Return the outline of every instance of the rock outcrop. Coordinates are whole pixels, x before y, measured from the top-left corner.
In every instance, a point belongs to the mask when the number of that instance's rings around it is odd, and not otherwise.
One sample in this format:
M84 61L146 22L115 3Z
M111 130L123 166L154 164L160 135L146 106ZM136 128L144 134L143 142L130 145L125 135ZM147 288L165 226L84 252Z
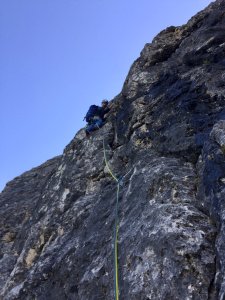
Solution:
M112 108L105 126L94 133L87 139L82 128L61 155L9 182L0 195L0 267L1 271L0 280L1 297L5 300L20 299L54 300L72 299L89 300L114 299L113 281L113 231L115 215L116 185L104 163L103 137L106 145L106 154L112 170L119 177L126 174L120 190L119 207L119 279L120 299L138 300L225 299L225 103L225 0L218 0L196 15L184 26L167 28L156 36L150 44L146 44L140 56L132 66L120 94L111 101Z

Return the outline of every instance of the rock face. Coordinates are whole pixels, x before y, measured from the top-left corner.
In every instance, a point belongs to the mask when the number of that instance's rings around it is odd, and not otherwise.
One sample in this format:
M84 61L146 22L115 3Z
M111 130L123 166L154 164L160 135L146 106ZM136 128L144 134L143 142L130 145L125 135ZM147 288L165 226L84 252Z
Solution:
M120 94L111 101L112 108L105 126L94 133L87 139L82 128L61 155L11 181L0 195L0 268L1 272L0 279L1 298L5 300L14 299L61 300L65 299L96 300L114 298L113 233L115 215L116 183L110 175L104 163L103 144L105 140L108 163L117 177L124 176L119 195L119 281L120 299L128 300L166 299L225 300L225 123L225 0L218 0L195 16L184 26L167 28L156 36L152 43L145 46L140 56L132 66Z

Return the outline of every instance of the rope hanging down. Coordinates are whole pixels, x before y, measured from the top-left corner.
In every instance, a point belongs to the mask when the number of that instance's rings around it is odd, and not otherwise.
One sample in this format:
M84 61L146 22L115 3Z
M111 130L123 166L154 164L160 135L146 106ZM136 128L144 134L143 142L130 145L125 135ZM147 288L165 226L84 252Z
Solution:
M109 172L112 177L117 183L117 194L116 199L115 216L114 235L114 298L115 300L119 300L119 293L118 274L118 234L119 224L118 211L119 195L120 189L121 179L118 179L112 172L110 168L107 160L106 153L104 137L103 138L103 144L104 158L105 164Z
M103 136L103 144L104 158L105 164L112 178L116 181L117 185L116 205L115 210L115 216L114 235L114 298L115 300L119 300L119 292L118 273L118 238L119 222L118 213L119 199L120 185L121 187L123 183L123 179L130 173L133 168L132 168L124 175L118 178L114 175L109 166L106 155L105 141Z

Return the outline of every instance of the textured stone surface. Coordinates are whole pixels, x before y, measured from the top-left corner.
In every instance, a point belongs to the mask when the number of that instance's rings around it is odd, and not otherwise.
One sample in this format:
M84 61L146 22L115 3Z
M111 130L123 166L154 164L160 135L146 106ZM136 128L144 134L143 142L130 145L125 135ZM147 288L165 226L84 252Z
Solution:
M120 299L143 300L151 299L220 300L225 299L225 238L224 234L225 206L225 90L225 0L219 0L192 18L187 24L180 27L170 27L159 33L150 44L146 44L140 56L132 66L120 94L111 101L112 108L106 125L86 139L83 128L79 131L61 155L11 181L0 195L0 243L0 286L2 299L35 299L39 300L60 299L74 299L87 300L113 299L113 234L116 185L104 164L103 136L106 144L106 152L111 168L117 177L127 174L120 189L119 210L119 277Z

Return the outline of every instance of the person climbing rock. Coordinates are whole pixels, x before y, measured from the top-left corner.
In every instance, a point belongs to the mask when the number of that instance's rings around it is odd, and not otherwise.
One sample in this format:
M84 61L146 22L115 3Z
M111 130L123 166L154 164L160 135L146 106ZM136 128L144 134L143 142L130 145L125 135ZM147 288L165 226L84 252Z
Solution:
M106 120L105 114L106 115L110 110L110 109L108 105L109 104L108 100L104 99L101 104L101 106L91 105L84 119L86 120L87 124L85 131L86 132L86 136L89 136L91 132L96 130L102 127L104 124Z

